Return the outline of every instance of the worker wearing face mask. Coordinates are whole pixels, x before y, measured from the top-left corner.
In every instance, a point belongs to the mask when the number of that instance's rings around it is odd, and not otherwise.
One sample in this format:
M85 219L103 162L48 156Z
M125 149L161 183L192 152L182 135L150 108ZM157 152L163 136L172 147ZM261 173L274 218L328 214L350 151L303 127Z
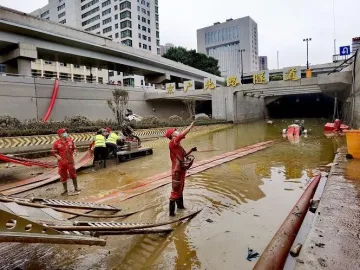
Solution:
M77 176L75 167L74 156L76 152L76 148L75 144L71 138L69 138L68 134L65 129L59 129L57 132L59 139L53 143L53 155L57 158L58 162L58 172L60 176L60 181L62 182L64 190L60 195L67 195L68 193L67 183L68 175L72 179L75 191L76 192L80 192L77 181Z

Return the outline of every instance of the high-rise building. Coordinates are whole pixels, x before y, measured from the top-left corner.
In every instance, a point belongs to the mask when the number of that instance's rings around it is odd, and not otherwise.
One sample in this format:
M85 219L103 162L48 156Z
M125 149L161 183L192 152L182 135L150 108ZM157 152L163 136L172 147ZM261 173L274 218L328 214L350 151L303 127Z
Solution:
M255 71L257 71L259 66L258 57L258 33L257 24L251 17L243 17L245 18L234 19L228 19L225 23L216 22L214 25L197 30L197 48L199 53L203 53L218 60L222 76L229 76L241 74L241 53L242 55L243 69L244 73Z
M167 51L171 48L175 47L174 44L170 43L166 43L165 45L161 45L160 48L160 52L161 56L162 56L167 53Z
M152 53L160 55L159 11L158 0L62 0L49 0L48 4L30 14L43 19L47 19L55 22L80 29L111 38L116 42ZM110 72L109 80L118 83L122 83L134 86L142 86L141 82L145 81L143 77L136 75L132 77L126 76L118 72ZM79 70L87 70L86 67L80 67ZM103 82L108 82L107 77ZM38 69L34 70L40 74ZM71 74L67 77L74 77ZM83 75L85 80L87 75ZM139 81L139 85L135 84ZM59 64L55 63L56 67ZM46 70L41 72L43 74Z
M158 0L127 0L125 1L117 0L49 0L49 4L31 13L31 14L39 17L77 28L81 28L87 31L109 37L116 41L128 46L145 50L160 55L159 17L158 4Z
M353 54L357 52L356 51L360 49L360 37L354 37L352 40L352 52Z
M259 56L259 70L268 70L268 60L267 56Z

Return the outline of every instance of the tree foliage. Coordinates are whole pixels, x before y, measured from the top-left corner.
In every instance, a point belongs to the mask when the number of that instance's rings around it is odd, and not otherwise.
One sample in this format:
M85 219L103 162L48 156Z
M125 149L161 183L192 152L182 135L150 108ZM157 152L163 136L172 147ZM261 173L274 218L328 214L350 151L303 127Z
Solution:
M112 94L113 96L111 99L107 100L107 104L114 114L115 118L119 125L123 122L124 118L124 112L127 107L129 96L128 92L122 89L115 89Z
M214 58L201 53L197 53L196 50L188 50L182 47L173 47L168 50L166 54L162 56L166 58L178 62L212 74L217 76L221 76L221 73L219 69L218 62L219 61Z

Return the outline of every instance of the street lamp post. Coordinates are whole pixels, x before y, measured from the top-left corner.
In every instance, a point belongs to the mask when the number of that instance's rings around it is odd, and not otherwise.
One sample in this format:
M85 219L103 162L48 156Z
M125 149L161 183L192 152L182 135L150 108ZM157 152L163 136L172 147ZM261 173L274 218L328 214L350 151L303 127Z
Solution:
M241 58L241 84L243 84L243 52L245 52L245 49L240 49L242 50L239 50Z
M307 38L302 40L307 43L307 70L309 70L309 41L313 40L311 38Z

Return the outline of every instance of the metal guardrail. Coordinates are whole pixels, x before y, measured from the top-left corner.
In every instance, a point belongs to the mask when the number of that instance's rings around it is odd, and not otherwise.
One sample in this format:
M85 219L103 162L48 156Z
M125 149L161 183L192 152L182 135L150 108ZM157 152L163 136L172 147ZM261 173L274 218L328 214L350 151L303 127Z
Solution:
M333 70L328 73L327 75L329 75L336 72L339 72L350 65L354 62L358 52L357 50L351 57L345 60L338 66Z

